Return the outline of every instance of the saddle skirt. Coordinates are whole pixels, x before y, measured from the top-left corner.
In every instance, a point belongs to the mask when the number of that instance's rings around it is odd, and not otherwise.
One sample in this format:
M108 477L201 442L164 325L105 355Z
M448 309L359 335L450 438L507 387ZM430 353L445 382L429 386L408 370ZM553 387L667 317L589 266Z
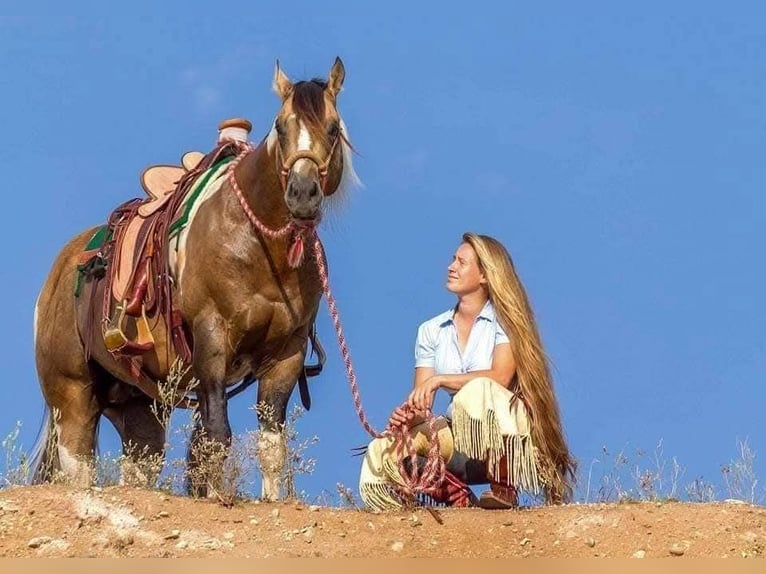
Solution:
M170 197L175 190L182 177L188 172L196 168L204 157L203 153L196 151L189 151L182 157L181 166L160 164L151 166L144 170L140 178L142 186L149 198L139 208L138 213L143 217L147 217L159 209Z

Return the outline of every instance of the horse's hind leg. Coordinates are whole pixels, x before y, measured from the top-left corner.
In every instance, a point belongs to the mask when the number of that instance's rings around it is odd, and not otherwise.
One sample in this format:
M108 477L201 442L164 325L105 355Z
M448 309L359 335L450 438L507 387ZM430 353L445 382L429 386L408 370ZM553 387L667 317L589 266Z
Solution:
M62 375L46 377L44 387L46 400L52 416L50 428L46 430L42 438L42 447L45 451L45 472L36 474L38 479L45 480L56 478L56 471L62 471L67 479L74 485L84 487L90 486L94 479L92 461L96 444L96 434L100 410L92 385L81 379L75 379Z
M97 426L100 414L100 409L76 326L76 310L74 292L77 257L90 235L90 231L84 233L68 244L56 260L42 290L35 308L35 343L36 363L40 385L48 407L52 411L53 421L48 429L44 429L41 439L42 461L49 461L48 469L63 471L77 485L89 485L92 480L92 458L95 448ZM51 476L42 476L36 471L36 478L49 479Z
M104 414L114 426L121 438L123 454L120 467L120 484L135 486L154 486L162 469L164 458L166 435L166 426L169 421L170 412L163 405L158 405L155 413L152 409L153 400L138 393L131 387L113 379L106 386L110 391L103 400Z

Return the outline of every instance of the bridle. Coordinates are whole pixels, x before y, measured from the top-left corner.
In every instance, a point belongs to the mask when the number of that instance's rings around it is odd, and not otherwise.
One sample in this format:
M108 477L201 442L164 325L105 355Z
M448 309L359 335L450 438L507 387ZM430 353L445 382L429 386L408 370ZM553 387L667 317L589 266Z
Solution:
M301 159L306 159L312 162L317 166L319 175L321 191L325 195L329 166L333 158L338 143L341 139L347 141L340 128L338 134L334 139L330 147L330 149L324 161L320 158L318 154L311 150L298 150L283 160L283 153L279 142L277 139L276 150L277 162L279 166L279 176L283 191L287 190L287 182L290 172L297 161Z

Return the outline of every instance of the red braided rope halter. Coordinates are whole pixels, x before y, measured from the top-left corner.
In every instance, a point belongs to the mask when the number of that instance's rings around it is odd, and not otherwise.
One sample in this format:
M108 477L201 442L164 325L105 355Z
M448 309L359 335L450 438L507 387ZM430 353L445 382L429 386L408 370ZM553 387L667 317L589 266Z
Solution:
M275 239L286 236L289 232L297 232L288 253L288 261L293 268L299 266L302 260L304 235L309 234L313 240L313 255L317 264L323 292L327 302L342 357L344 362L356 412L363 427L373 438L393 437L396 447L400 473L406 485L398 488L403 496L413 500L417 494L430 494L445 480L445 464L440 455L440 445L435 426L437 421L429 409L425 414L430 434L430 448L426 463L421 470L417 460L417 454L414 449L409 429L402 427L387 427L382 434L375 430L368 421L362 405L357 380L343 330L336 302L329 284L328 272L321 241L314 224L296 224L293 220L277 230L270 229L260 221L251 208L236 180L235 171L240 162L255 148L249 142L240 146L242 150L229 167L229 181L243 210L255 228L268 238ZM405 403L401 406L405 411L412 408Z

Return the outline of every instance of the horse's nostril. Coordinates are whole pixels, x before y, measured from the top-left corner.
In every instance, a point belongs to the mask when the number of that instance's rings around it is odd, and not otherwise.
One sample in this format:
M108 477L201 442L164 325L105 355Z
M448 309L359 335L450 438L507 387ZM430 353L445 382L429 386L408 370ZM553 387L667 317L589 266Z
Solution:
M289 184L287 195L295 200L300 202L305 201L315 201L318 196L321 195L321 186L315 181L294 181Z

